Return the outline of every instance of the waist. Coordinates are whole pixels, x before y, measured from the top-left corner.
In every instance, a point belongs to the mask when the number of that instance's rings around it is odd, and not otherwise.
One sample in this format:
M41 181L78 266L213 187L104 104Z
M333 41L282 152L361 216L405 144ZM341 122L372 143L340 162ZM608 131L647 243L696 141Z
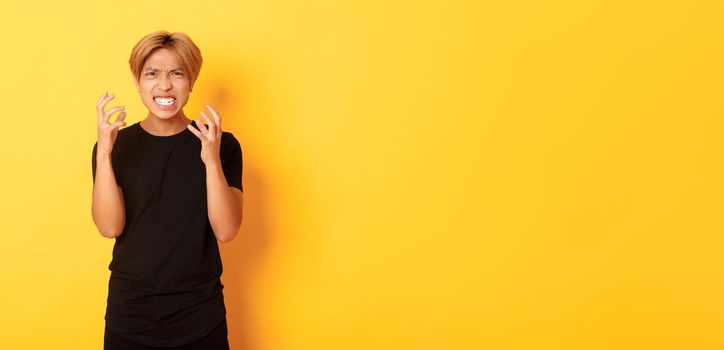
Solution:
M175 302L196 301L210 299L220 294L224 287L218 274L207 274L203 276L193 275L130 276L125 274L112 272L109 281L108 289L109 299L115 299L119 301L130 301L144 299L154 299L163 298L165 302Z

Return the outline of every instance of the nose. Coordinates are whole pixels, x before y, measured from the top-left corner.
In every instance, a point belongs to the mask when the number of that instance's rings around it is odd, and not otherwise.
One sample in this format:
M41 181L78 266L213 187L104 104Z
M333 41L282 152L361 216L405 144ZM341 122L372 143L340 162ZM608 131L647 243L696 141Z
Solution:
M161 76L158 81L158 88L163 91L167 91L167 90L171 89L171 83L169 78L162 75Z

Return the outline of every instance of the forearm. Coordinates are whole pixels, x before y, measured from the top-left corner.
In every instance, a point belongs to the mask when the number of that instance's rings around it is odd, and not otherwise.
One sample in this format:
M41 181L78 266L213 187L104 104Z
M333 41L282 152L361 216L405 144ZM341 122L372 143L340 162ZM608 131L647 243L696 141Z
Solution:
M234 238L240 227L242 218L241 204L234 195L225 178L220 161L205 165L206 166L207 201L209 219L214 233L219 241L223 242L227 242Z
M121 191L117 184L111 162L111 158L110 154L98 154L96 158L96 171L93 189L92 208L92 215L94 222L102 236L112 238L119 236L121 234L125 224L125 210Z

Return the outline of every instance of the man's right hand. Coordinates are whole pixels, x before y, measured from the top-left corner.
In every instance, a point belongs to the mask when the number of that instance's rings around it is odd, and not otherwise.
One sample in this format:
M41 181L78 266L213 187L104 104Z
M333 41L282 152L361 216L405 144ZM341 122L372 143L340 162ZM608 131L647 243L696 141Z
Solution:
M116 112L123 110L126 107L122 106L113 107L107 111L104 110L107 103L115 96L106 92L100 97L97 103L98 122L97 149L97 154L110 154L118 134L119 127L127 125L124 120L127 113L124 111L120 113L113 124L109 123L109 118Z

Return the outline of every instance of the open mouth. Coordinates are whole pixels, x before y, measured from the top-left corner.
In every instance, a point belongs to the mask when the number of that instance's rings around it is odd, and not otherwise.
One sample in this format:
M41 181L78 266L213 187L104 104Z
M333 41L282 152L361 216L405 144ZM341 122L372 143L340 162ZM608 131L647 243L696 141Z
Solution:
M165 109L170 108L172 108L176 103L176 98L171 96L164 97L158 96L160 97L155 97L154 100L156 104Z

